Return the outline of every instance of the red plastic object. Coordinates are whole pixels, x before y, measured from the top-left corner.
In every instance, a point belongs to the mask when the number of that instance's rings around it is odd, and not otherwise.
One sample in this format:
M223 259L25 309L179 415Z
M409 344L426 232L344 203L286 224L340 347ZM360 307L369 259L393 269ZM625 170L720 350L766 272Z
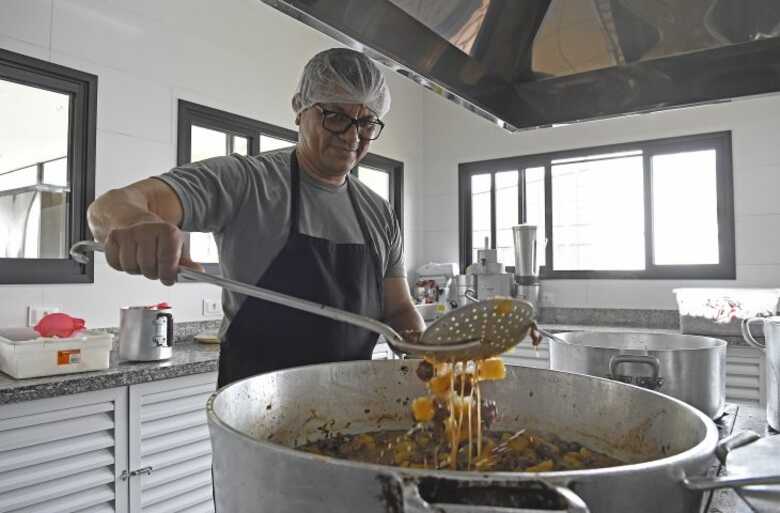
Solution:
M34 330L44 337L70 337L73 333L85 328L85 320L72 317L64 313L53 313L45 316L34 326Z
M165 309L169 309L172 307L166 302L162 302L152 306L152 308L155 308L160 310Z

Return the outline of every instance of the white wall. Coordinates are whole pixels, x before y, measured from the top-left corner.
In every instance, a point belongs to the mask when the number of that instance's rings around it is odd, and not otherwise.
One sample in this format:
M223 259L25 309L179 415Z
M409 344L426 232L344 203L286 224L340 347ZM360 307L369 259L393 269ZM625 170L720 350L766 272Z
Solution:
M511 134L426 90L424 102L424 131L425 135L423 212L424 218L422 261L458 261L458 163L648 139L727 130L732 131L735 208L737 281L609 280L545 280L543 286L549 305L566 307L675 309L676 305L671 289L681 286L780 286L780 122L780 95L744 100L728 103Z
M0 47L98 75L98 112L96 193L168 170L175 165L177 100L181 98L294 129L290 100L303 64L317 51L337 45L331 40L256 0L34 0L0 0ZM26 305L58 305L71 314L86 318L89 327L117 326L120 305L149 304L164 300L173 304L178 321L200 320L202 298L218 299L220 290L206 285L183 284L168 288L144 279L115 272L98 255L94 285L0 285L0 325L22 325L26 320ZM405 162L405 219L408 262L416 262L420 232L414 225L423 157L421 148L422 88L388 71L394 106L387 118L388 127L371 151Z

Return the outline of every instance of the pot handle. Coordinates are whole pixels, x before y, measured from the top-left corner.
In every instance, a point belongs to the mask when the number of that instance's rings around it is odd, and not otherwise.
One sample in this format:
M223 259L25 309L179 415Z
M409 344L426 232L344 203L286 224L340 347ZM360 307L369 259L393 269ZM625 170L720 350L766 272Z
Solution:
M619 354L610 358L609 366L610 374L606 377L619 381L626 382L654 390L660 389L663 384L663 378L659 377L660 369L660 362L656 356L644 355ZM617 371L618 366L624 363L635 363L649 365L652 370L652 377L649 378L640 376L626 376L620 375Z
M708 477L704 476L686 477L683 479L683 483L689 490L698 491L706 491L723 488L734 488L752 485L761 485L780 484L780 474L770 476L746 477ZM727 455L731 451L754 442L762 437L756 433L748 430L730 435L719 442L716 448L716 455L721 462L725 464Z
M750 328L751 323L758 321L762 321L763 323L763 318L759 317L754 317L752 318L743 319L741 323L741 331L743 339L750 345L763 350L766 348L765 344L758 341L753 337L751 333Z
M588 506L575 492L564 486L551 484L538 480L516 481L501 481L471 477L458 479L459 478L402 478L403 513L492 513L498 511L505 513L522 513L541 509L541 507L515 506L480 505L474 503L479 501L479 497L488 494L492 497L502 493L508 495L528 493L538 497L543 494L557 498L564 509L544 509L550 511L574 513L590 513ZM458 491L458 498L448 500L460 500L460 503L449 502L446 497L437 498L435 493L426 493L420 488L430 488L432 482L439 486ZM458 487L457 482L467 482L468 486ZM474 496L469 499L470 491ZM428 495L427 500L422 495Z

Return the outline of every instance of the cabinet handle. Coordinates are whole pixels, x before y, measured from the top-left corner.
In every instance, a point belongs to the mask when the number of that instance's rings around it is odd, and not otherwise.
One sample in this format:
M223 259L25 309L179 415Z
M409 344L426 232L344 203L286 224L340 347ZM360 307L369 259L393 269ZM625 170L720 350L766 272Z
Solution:
M152 474L153 468L152 466L149 466L134 470L129 473L130 476L137 476L143 474L147 475L147 476Z

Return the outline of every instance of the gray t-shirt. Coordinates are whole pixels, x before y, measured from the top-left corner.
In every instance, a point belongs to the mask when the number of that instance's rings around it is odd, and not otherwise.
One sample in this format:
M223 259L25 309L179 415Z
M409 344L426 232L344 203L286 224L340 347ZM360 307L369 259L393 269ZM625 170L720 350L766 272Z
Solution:
M290 226L290 156L294 148L286 148L248 157L237 155L213 158L175 168L157 178L169 185L177 194L183 207L182 231L213 232L219 252L221 271L225 277L255 285L288 240ZM299 229L301 233L339 243L365 243L347 188L347 183L337 186L320 183L301 168ZM358 180L348 176L354 190L356 203L365 218L368 232L378 251L384 277L405 277L401 231L391 205ZM246 296L223 290L223 309L226 315L219 333L224 334Z

